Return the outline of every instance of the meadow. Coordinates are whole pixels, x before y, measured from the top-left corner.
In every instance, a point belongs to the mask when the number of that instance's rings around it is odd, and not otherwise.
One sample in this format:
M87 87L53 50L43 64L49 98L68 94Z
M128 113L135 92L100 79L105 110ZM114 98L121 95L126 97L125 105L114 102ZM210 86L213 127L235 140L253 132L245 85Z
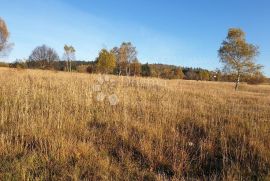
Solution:
M249 85L241 83L238 91L234 91L234 84L217 82L177 80L166 80L151 78L121 77L79 73L70 73L51 71L0 68L0 180L171 180L270 180L270 85Z

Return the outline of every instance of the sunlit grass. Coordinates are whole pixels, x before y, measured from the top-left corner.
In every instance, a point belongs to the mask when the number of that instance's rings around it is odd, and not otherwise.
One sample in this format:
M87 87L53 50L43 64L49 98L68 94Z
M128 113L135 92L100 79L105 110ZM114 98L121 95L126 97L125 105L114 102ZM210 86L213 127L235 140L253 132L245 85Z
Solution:
M235 86L231 83L172 80L166 80L110 76L109 78L115 81L113 88L109 85L104 87L103 93L111 92L117 96L118 101L116 105L111 105L109 101L98 101L93 87L98 83L99 75L31 70L21 70L0 68L0 180L151 180L209 179L214 180L269 180L270 162L270 85L253 86L242 84L237 92L233 90Z

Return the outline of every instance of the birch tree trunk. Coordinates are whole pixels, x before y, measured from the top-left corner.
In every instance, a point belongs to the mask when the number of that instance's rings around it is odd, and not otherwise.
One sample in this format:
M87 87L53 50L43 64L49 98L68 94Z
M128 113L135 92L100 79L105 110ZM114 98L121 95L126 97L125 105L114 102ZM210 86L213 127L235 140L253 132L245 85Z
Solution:
M71 72L72 71L72 67L71 63L72 61L70 59L69 64L69 71Z
M238 71L237 78L235 87L235 91L239 90L238 89L239 84L240 80L240 73Z

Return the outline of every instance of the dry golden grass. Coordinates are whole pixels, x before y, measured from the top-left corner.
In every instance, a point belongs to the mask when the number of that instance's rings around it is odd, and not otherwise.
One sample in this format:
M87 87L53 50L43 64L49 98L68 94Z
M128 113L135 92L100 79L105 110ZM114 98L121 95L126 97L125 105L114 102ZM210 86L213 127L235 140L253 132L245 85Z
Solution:
M234 85L230 83L206 82L175 80L171 81L155 79L133 78L110 76L111 80L115 80L114 87L109 82L102 91L106 93L113 91L118 97L119 101L116 106L111 106L107 100L100 102L96 100L96 92L93 92L93 86L97 83L98 75L30 70L21 70L0 68L0 180L193 180L270 180L270 85L257 86L241 85L238 92L233 91Z

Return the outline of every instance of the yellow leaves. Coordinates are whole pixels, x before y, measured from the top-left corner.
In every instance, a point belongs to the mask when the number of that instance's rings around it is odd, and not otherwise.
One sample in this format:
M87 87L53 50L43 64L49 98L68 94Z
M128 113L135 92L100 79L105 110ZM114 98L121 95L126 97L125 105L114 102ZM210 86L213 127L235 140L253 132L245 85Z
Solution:
M230 28L228 32L227 40L228 39L233 39L231 40L236 39L241 40L245 40L245 34L241 29L237 28Z
M222 45L218 51L221 62L224 63L227 68L229 68L231 72L235 71L243 73L252 73L252 67L256 67L255 61L255 57L259 54L258 47L252 44L247 43L245 39L245 33L240 29L232 28L230 29L229 29L227 37L225 41L223 41Z
M116 64L116 59L114 54L110 52L105 49L102 49L99 54L99 57L97 59L97 65L99 70L103 73L112 73L114 68L115 68Z

